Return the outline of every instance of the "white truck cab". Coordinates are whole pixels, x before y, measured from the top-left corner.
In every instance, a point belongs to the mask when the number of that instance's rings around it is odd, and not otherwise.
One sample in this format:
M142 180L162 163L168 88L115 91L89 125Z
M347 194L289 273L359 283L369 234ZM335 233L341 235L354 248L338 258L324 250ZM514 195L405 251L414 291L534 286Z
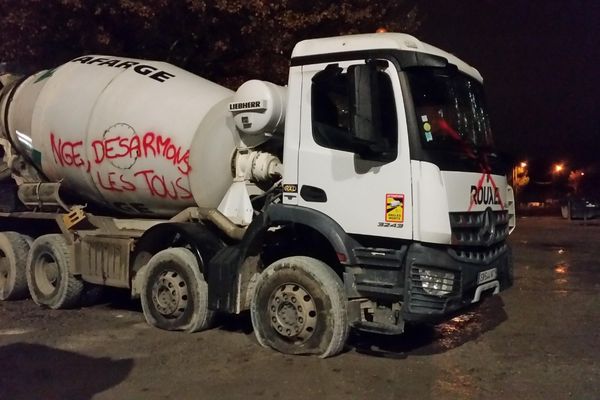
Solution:
M377 310L401 297L403 319L424 320L448 314L469 303L478 301L483 293L497 293L512 284L511 257L505 238L514 227L514 200L493 144L480 73L454 56L405 34L395 33L378 33L302 41L293 50L289 80L284 153L283 204L311 209L317 215L325 215L342 230L365 248L352 248L358 267L347 267L345 287L355 289L357 298L366 292L378 299L368 306L361 304L361 327L390 332L401 330L400 317L396 328L381 321L393 321L393 306L383 318L364 310ZM392 266L394 259L403 261Z

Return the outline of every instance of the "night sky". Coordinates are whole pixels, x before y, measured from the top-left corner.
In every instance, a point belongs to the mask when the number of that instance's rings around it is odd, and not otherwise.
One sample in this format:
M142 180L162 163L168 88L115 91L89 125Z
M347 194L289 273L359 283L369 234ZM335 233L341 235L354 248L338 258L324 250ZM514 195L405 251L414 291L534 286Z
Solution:
M586 167L600 160L599 151L600 120L598 102L600 84L600 0L563 1L467 0L456 1L430 0L418 6L423 23L417 35L422 40L455 54L478 69L483 75L496 143L500 149L515 157L515 161L526 160L539 164L564 160L571 168Z

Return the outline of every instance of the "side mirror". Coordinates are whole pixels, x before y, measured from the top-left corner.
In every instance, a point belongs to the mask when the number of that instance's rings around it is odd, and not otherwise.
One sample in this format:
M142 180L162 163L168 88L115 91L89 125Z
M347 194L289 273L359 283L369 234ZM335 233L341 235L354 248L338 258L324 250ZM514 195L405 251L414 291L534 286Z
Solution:
M350 68L348 72L350 88L350 130L353 141L358 145L368 146L375 145L379 142L378 120L377 99L378 86L377 71L375 65L369 63L362 65L357 65Z
M384 60L369 60L365 64L352 66L348 69L350 102L349 112L351 140L356 153L363 159L374 160L391 160L395 158L395 152L391 153L387 147L387 142L384 138L382 125L384 120L381 99L382 71L388 67L388 62Z

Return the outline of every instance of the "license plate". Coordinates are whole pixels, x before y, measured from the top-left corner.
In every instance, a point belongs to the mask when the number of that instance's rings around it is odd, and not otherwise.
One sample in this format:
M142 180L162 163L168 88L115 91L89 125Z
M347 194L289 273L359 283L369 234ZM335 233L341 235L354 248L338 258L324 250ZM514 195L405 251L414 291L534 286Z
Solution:
M497 275L497 268L491 268L493 269L486 270L479 273L478 278L478 284L479 284L490 281L496 279Z

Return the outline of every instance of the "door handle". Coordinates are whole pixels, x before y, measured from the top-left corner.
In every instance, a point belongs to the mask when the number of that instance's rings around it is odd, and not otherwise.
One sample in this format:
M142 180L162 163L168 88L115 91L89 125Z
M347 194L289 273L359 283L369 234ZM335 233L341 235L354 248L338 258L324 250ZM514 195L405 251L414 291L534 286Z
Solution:
M300 195L302 199L308 202L320 202L322 203L327 202L327 197L326 193L323 189L316 187L308 185L302 185L300 192Z

